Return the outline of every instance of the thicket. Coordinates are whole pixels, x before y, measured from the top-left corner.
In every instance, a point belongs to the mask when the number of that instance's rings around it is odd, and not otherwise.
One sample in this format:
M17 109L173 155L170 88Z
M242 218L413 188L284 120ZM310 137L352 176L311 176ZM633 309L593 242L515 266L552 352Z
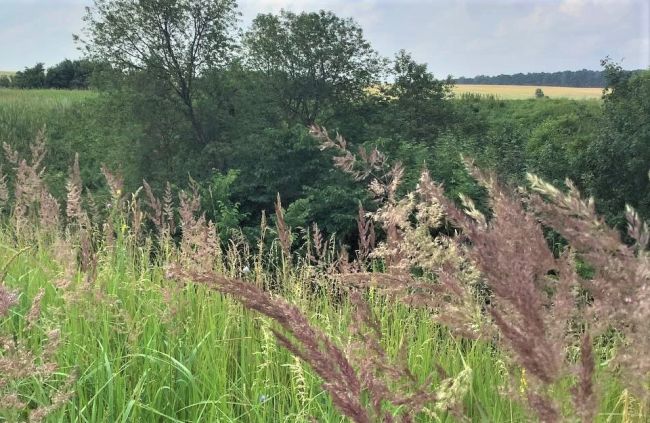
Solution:
M156 188L162 188L167 181L178 187L184 187L189 173L208 194L205 206L213 220L230 227L243 226L253 235L263 210L270 211L277 193L282 193L292 226L308 227L317 221L328 234L337 233L343 242L353 245L356 239L354 216L358 201L366 201L366 193L327 166L331 153L320 150L301 123L287 120L276 96L262 84L261 76L237 67L201 81L208 90L198 106L208 138L214 140L199 148L193 142L193 130L166 91L151 86L151 78L134 75L101 91L82 96L36 92L4 97L0 105L0 129L3 139L26 151L26 140L44 125L51 142L51 156L46 161L55 196L63 199L66 170L77 151L80 155L87 189L97 195L107 197L95 169L102 163L120 170L129 190L135 190L144 177ZM349 134L350 145L379 148L408 165L405 186L414 187L419 169L426 165L435 179L444 182L451 195L461 191L472 194L480 202L481 191L467 174L459 158L461 154L474 157L483 168L495 169L507 182L519 184L527 172L533 172L558 185L568 176L581 190L599 199L599 206L610 222L620 225L625 202L634 205L644 217L650 214L645 164L650 159L644 90L648 90L648 78L642 75L616 82L603 103L561 100L537 101L508 101L470 96L451 99L435 87L429 95L416 84L410 87L407 79L388 96L369 95L352 104L342 105L337 118L330 118L328 127Z

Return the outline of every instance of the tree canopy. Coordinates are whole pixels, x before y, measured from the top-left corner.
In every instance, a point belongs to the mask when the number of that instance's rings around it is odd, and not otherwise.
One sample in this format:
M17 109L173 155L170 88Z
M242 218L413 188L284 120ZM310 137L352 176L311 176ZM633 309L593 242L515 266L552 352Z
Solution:
M85 18L85 38L75 37L81 42L89 58L108 62L119 70L145 70L170 87L185 107L185 111L192 124L197 142L206 143L205 136L194 109L195 93L194 85L198 75L206 69L221 65L228 61L235 46L234 31L237 20L236 0L95 0L94 7L88 8Z
M363 95L364 89L377 82L384 69L384 62L364 37L362 29L351 19L344 19L325 11L297 14L283 10L280 14L261 14L255 19L251 28L245 35L246 63L251 69L263 73L270 88L274 91L292 119L305 124L311 124L320 118L326 119L331 116L333 103L351 101Z

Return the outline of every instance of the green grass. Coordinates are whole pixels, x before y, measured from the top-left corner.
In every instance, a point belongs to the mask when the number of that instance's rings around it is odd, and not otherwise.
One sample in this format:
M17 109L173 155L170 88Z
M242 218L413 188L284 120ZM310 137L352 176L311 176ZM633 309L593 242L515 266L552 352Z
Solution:
M96 92L88 90L66 90L44 89L25 90L6 88L0 88L0 105L3 107L22 107L46 110L55 108L68 107L79 101L85 100L96 97Z
M0 322L0 331L25 336L24 321L31 299L41 287L46 289L39 332L60 327L63 344L58 352L59 373L44 386L32 379L23 382L19 389L36 404L48 403L47 392L69 373L77 372L73 399L49 418L51 422L279 422L309 421L312 416L323 422L343 422L312 371L276 344L270 331L271 323L221 295L196 286L180 287L165 278L163 267L148 262L147 251L122 238L113 249L100 253L96 281L89 286L82 275L77 275L70 287L63 289L54 287L65 273L54 257L59 253L46 239L32 244L32 248L11 263L5 280L7 285L22 290L21 305L14 309L14 315ZM380 295L371 295L371 304L380 321L386 349L395 357L404 341L409 344L408 358L415 374L422 379L440 366L447 374L456 375L468 365L472 370L471 388L465 399L465 407L474 422L520 422L530 420L518 405L501 394L510 381L519 379L489 342L459 341L435 324L427 313L386 302ZM304 295L314 278L314 271L302 266L280 276L265 273L260 277L282 283L284 295L307 311L313 322L335 337L342 346L346 344L351 311L347 302L332 301L329 295ZM612 378L604 394L599 422L641 422L647 415L639 416L639 405L624 394ZM7 229L0 236L0 260L5 264L19 247ZM216 267L229 275L237 270L220 261ZM238 262L254 262L255 258L231 252ZM598 377L610 378L605 372Z
M83 107L84 103L98 96L94 91L68 90L25 90L0 88L0 131L5 141L13 143L23 143L34 136L35 131L46 125L55 123L69 110L76 107Z
M136 125L115 118L116 112L104 102L99 92L90 90L30 90L0 89L0 144L4 141L23 153L29 151L29 144L40 129L44 128L47 136L48 151L46 159L48 171L46 176L51 192L59 198L63 198L68 169L75 154L79 153L81 160L88 169L81 169L85 180L92 184L93 179L98 181L102 178L98 170L102 164L115 169L121 169L129 181L128 175L136 175L130 168L134 148L137 144L140 134ZM0 163L4 163L6 169L9 164L1 157Z

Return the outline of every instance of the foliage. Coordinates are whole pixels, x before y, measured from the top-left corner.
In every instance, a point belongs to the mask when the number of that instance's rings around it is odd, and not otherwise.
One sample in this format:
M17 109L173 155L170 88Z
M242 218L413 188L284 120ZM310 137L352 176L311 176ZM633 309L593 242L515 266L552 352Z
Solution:
M231 197L234 184L239 175L239 171L231 170L224 174L216 172L207 183L200 187L199 192L203 200L202 209L205 210L208 218L215 223L217 231L222 237L226 238L231 232L239 229L243 220L247 218L247 213L240 211L240 203L234 203Z
M650 70L633 75L623 71L618 65L610 62L604 62L608 84L608 90L604 97L604 121L599 136L587 146L588 164L584 169L590 193L603 201L600 207L610 217L616 216L615 222L620 223L622 219L621 209L627 202L637 208L643 217L650 216L650 184L647 177L650 160L650 124L647 118L650 113Z
M118 69L131 71L138 70L147 70L177 96L193 127L197 143L205 144L207 140L194 110L196 95L194 86L197 78L204 70L221 65L229 59L234 46L232 33L236 17L236 3L232 0L96 0L93 8L89 8L85 17L87 40L81 40L89 58L109 63Z
M59 89L87 89L90 85L90 80L94 71L95 64L87 60L77 60L73 61L65 60L48 69L45 79L45 87Z
M351 102L364 95L364 89L377 82L382 70L383 62L364 38L362 30L353 20L340 18L330 12L296 13L282 11L279 15L261 14L256 17L244 40L246 51L246 63L251 69L263 73L269 87L276 95L291 122L299 122L306 125L332 118L336 104Z
M5 75L0 75L0 88L8 88L12 86L12 80L9 76Z
M448 100L452 97L453 84L450 78L443 80L438 80L427 69L426 64L418 64L412 59L411 55L402 50L395 56L393 71L394 82L382 89L387 107L385 114L386 122L382 122L384 127L390 128L388 134L397 134L404 139L419 142L429 141L434 139L452 125L454 120L453 110Z
M278 246L289 229L278 219L278 240L264 241L272 231L263 220L256 248L235 237L225 249L218 244L215 225L201 216L199 190L179 193L177 202L169 189L163 199L122 191L119 176L103 168L110 194L108 216L97 221L90 205L79 201L80 174L77 161L70 167L65 215L48 199L47 186L38 174L44 152L41 139L28 160L7 148L8 155L19 164L14 192L30 193L12 201L28 213L14 209L0 232L5 281L0 296L13 315L3 317L0 333L10 333L11 341L30 346L35 362L52 362L58 370L56 375L29 377L4 387L1 417L10 419L32 410L32 417L46 416L47 421L85 420L90 421L220 421L227 419L252 421L305 420L342 421L341 413L357 421L528 421L546 404L562 404L566 414L574 402L583 421L596 411L603 422L615 414L625 414L628 421L646 421L648 409L624 388L633 378L620 379L605 370L620 345L642 351L644 330L634 334L633 327L649 320L617 306L622 338L593 340L593 364L585 342L579 343L580 359L571 348L556 356L556 345L539 342L558 339L555 331L535 332L521 344L509 333L496 345L491 337L463 340L461 331L446 331L437 322L462 315L450 280L433 278L432 273L459 277L471 286L484 276L493 289L492 304L471 314L481 326L459 326L463 329L491 328L498 313L514 313L507 304L515 298L540 299L524 310L526 320L566 293L545 291L545 284L564 280L564 267L558 274L546 273L543 266L530 267L530 258L545 242L529 244L530 226L539 224L508 196L495 198L497 216L483 228L481 216L469 206L469 217L440 196L444 209L425 198L441 191L425 179L416 196L392 197L374 216L401 239L397 251L418 253L389 261L391 251L380 244L370 260L391 263L387 273L366 273L371 261L350 262L345 255L337 255L315 229L302 254ZM571 194L565 195L536 180L536 187L553 201L538 204L543 212L561 211L563 224L579 223L584 230L564 232L597 270L585 286L597 294L587 311L607 310L600 307L627 297L604 295L612 264L625 264L626 287L634 290L647 274L634 266L646 266L643 253L622 247L603 264L599 241L615 242L616 231L602 231L602 223L593 223L593 208ZM554 371L548 359L567 360L575 366L579 378L563 380L539 395L539 375ZM443 210L467 230L457 239L429 231L440 224ZM42 334L51 326L60 328L60 344L53 354L41 349ZM630 209L631 233L645 243L647 230ZM564 330L560 314L546 312L542 324ZM360 210L359 225L363 238L371 234L366 215ZM427 273L403 271L403 261L421 264ZM646 363L638 353L632 361L619 361L624 366ZM480 261L481 253L499 252L496 260ZM179 228L177 244L169 235L170 223ZM261 318L237 305L235 301L272 318ZM598 315L598 330L608 322L607 313ZM8 290L25 292L21 305ZM496 249L483 249L487 239L496 240ZM519 327L519 319L509 319L503 327ZM569 304L556 302L547 306L559 311ZM518 274L517 289L504 291ZM598 402L588 387L600 386ZM12 359L11 352L1 350L0 360ZM386 169L376 157L368 162ZM525 226L510 224L513 215ZM529 398L533 411L521 406ZM504 268L516 270L502 278ZM574 372L572 364L559 373ZM156 233L144 231L152 223ZM564 255L556 263L570 263ZM475 302L474 294L463 299ZM394 181L395 172L384 181ZM185 285L192 280L202 285Z
M600 71L583 69L577 71L547 72L519 73L512 75L505 75L489 76L481 75L471 78L460 77L455 80L459 84L484 84L507 85L531 85L571 87L591 87L604 88L607 84L606 77L607 71ZM630 72L633 73L640 72L640 70Z
M36 89L45 87L45 68L43 63L38 63L31 68L27 67L22 71L16 72L15 76L12 79L12 85L18 88L34 88Z

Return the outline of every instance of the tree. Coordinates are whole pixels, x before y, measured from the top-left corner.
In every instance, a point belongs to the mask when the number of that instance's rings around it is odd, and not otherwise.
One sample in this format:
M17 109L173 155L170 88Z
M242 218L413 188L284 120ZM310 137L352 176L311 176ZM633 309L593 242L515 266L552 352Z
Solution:
M393 70L394 82L381 90L390 106L384 118L389 122L388 129L393 135L416 141L420 141L433 139L453 122L453 106L447 100L453 96L453 80L449 77L444 80L438 80L428 71L427 65L415 62L410 54L402 50L396 54L393 64Z
M245 35L244 42L247 52L247 63L249 67L264 74L270 87L276 94L286 112L289 119L308 125L319 119L325 121L334 114L332 110L338 102L346 103L362 96L366 88L377 82L385 63L364 38L362 30L352 19L341 19L331 12L305 13L295 14L283 10L279 15L261 14L255 19L251 28Z
M621 211L626 203L636 208L639 213L646 218L650 217L650 181L647 174L650 169L650 88L650 70L642 72L626 72L617 64L605 59L603 63L607 86L604 97L604 124L599 137L590 144L586 152L587 168L590 174L586 177L589 182L588 186L590 193L600 200L601 210L611 217L616 216L620 219L613 223L625 224Z
M537 88L535 91L535 98L543 98L546 96L541 88Z
M84 89L89 87L90 83L90 78L93 72L94 68L93 64L87 60L78 60L72 61L67 59L48 69L45 79L45 85L47 88L70 89Z
M6 75L0 75L0 88L8 88L12 86L12 80Z
M237 21L236 0L95 0L94 7L88 9L84 19L86 39L74 36L81 43L89 58L107 62L121 71L143 70L149 72L171 89L184 106L184 111L192 125L197 142L204 146L207 141L195 108L196 93L195 82L204 70L226 63L234 47L233 30Z
M13 84L18 88L29 89L33 89L44 88L45 84L45 69L43 63L37 63L36 65L30 68L26 68L22 71L17 72L13 80Z

